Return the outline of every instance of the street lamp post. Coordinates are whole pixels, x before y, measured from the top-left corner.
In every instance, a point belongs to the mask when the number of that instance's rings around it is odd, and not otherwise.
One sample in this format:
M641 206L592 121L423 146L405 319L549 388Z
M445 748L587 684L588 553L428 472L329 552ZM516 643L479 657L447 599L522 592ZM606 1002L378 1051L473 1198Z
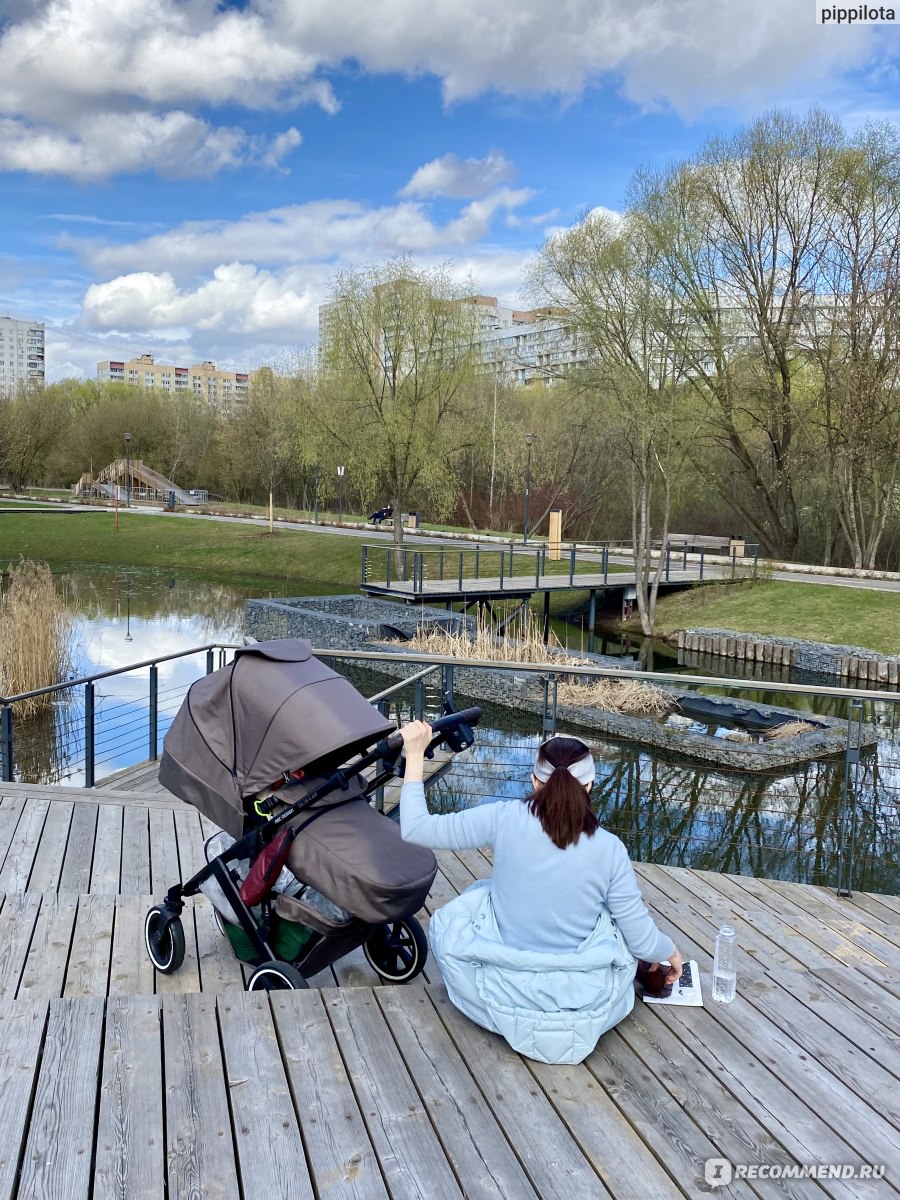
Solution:
M319 524L319 488L321 472L321 466L317 465L315 473L314 509L314 524Z
M130 507L131 497L130 445L132 436L130 432L125 432L124 437L126 453L126 507Z
M529 502L531 475L531 464L532 448L537 436L535 433L529 433L525 435L527 447L527 453L525 483L524 502L524 526L523 543L527 544L528 540L529 526Z
M345 471L345 467L341 464L337 469L339 484L339 524L342 524L343 516L343 482Z

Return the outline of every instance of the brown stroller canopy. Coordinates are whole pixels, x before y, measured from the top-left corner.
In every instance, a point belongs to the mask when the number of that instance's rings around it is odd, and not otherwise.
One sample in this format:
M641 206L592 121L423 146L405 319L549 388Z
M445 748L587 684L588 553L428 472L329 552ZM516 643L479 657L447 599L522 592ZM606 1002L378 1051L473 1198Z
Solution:
M304 639L278 639L237 649L232 663L192 684L165 738L159 773L160 783L237 838L243 833L243 798L273 785L285 772L307 768L339 753L342 762L394 730L394 726L345 679L312 656L310 643Z

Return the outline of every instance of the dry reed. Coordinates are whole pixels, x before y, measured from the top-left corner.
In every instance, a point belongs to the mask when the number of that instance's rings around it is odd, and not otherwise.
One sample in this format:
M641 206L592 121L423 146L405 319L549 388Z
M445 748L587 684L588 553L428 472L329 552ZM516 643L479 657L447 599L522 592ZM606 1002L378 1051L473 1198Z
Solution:
M768 741L781 740L816 731L816 725L800 720L794 720L782 724L764 732L764 738Z
M6 585L0 597L0 695L8 696L49 686L63 681L71 669L73 615L58 592L49 564L22 559L17 566L10 565ZM16 703L14 710L21 716L32 716L51 705L53 696L40 696Z
M541 621L527 610L524 615L516 619L502 636L479 616L473 636L462 630L435 629L418 632L406 645L417 652L490 661L532 663L557 667L592 665L591 660L559 653L560 642L551 634L554 643L549 647L543 642ZM565 705L600 708L625 715L660 716L673 707L675 697L652 684L631 680L598 679L584 682L559 682L557 699Z

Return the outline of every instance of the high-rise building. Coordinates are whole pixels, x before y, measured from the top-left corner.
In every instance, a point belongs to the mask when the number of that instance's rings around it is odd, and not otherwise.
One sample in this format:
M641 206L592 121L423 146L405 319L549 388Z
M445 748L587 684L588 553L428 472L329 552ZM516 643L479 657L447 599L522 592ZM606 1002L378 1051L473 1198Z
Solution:
M9 393L24 387L28 388L43 387L45 382L45 327L43 323L17 319L4 315L0 320L0 393Z
M250 374L219 370L214 363L208 360L191 366L176 366L156 363L152 354L146 353L127 361L106 361L97 363L97 379L106 382L122 382L165 393L189 394L216 407L228 408L245 399L249 390Z

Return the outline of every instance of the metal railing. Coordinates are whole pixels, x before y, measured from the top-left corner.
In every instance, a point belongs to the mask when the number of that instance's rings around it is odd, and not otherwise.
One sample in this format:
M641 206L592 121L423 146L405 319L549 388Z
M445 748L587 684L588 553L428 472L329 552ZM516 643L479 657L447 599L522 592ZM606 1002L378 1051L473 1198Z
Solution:
M621 836L636 859L826 883L843 896L855 889L900 891L900 694L883 691L624 669L569 663L562 655L558 664L485 661L402 651L357 651L328 649L316 650L395 721L438 715L445 700L475 699L486 710L475 746L453 762L431 791L440 809L523 795L539 740L558 731L572 732L593 746L600 771L596 805L603 824ZM594 730L570 721L572 701L561 698L561 688L576 675L579 681L614 679L726 692L793 706L847 720L844 752L793 767L763 766L750 772L721 765L701 765L618 732ZM67 769L82 767L86 786L95 786L104 763L120 762L125 752L144 761L157 758L160 737L192 680L161 688L159 666L185 659L196 678L226 663L234 645L212 644L86 676L29 694L52 694L59 703L67 694L79 710L72 723ZM0 698L0 747L3 781L24 777L30 760L22 747L35 722L14 717L15 696ZM142 705L97 695L98 683L147 670ZM880 740L875 751L862 749L863 723L877 725ZM377 682L386 674L394 677L386 687ZM505 692L496 683L512 676ZM45 747L41 763L52 756Z
M462 546L457 541L424 548L417 544L398 547L388 543L363 544L361 548L360 587L422 595L428 590L443 594L463 594L480 590L499 591L508 595L553 587L588 588L606 587L633 584L633 571L620 552L609 545L552 544L545 542L533 547L512 541L505 544L479 544ZM759 546L751 547L753 555L740 556L736 550L730 558L709 554L704 547L695 555L686 546L669 545L661 552L663 581L737 578L741 571L756 574L759 563Z

